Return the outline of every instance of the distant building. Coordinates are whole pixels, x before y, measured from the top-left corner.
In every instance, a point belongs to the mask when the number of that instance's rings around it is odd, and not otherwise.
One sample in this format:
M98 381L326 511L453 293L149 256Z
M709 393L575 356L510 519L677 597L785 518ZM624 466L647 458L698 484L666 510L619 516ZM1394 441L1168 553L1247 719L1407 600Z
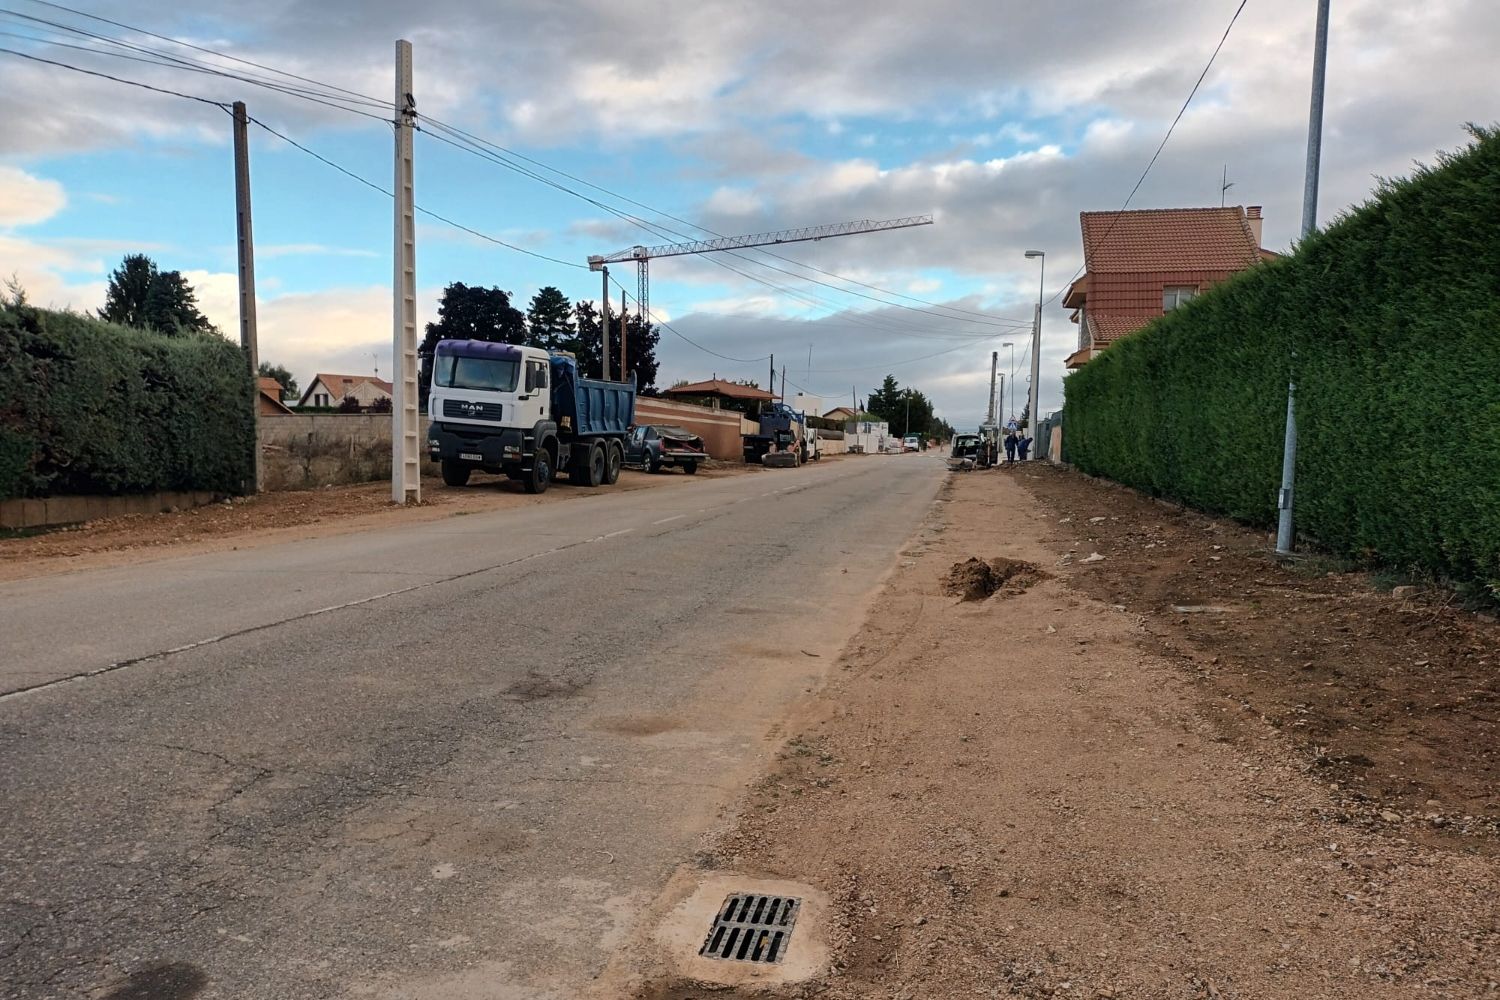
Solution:
M821 415L827 419L846 423L857 419L860 415L852 407L838 406Z
M1261 249L1262 217L1260 206L1084 212L1080 216L1086 271L1069 287L1062 303L1073 311L1072 319L1079 327L1077 349L1066 361L1067 368L1076 370L1114 342L1184 303L1211 286L1276 254Z
M292 411L282 402L282 386L275 378L267 377L257 377L257 407L260 415L288 414Z
M675 386L662 391L661 396L686 402L696 403L714 408L731 409L746 413L758 413L760 405L774 400L774 393L751 386L717 378Z
M347 375L318 373L301 396L300 406L338 407L346 396L352 396L364 407L369 407L382 398L389 400L393 398L393 384L372 375Z

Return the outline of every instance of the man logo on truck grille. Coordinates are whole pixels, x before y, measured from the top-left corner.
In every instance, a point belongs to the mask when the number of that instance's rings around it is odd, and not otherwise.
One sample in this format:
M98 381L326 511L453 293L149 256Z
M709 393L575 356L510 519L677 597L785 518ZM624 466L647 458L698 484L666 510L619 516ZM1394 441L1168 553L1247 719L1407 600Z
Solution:
M481 408L480 404L472 402L466 402L462 404L462 406L465 413L470 416L475 416L480 412Z

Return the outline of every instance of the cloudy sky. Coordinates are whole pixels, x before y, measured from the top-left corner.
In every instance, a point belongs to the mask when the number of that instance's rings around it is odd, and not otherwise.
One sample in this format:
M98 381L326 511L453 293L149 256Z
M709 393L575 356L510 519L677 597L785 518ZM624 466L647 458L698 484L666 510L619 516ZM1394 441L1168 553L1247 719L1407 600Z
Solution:
M416 141L417 204L486 235L576 265L536 259L424 216L418 229L419 320L432 319L441 286L452 281L501 286L524 307L539 286L556 285L573 299L598 297L598 277L581 266L587 255L699 237L931 213L934 226L781 247L782 258L676 257L653 267L652 306L679 334L662 334L663 379L766 376L768 354L830 406L869 391L887 371L928 392L959 427L983 417L990 350L1022 370L1040 274L1023 250L1045 249L1049 298L1081 264L1078 211L1119 208L1238 8L1240 0L930 0L926 4L792 0L651 2L304 0L174 5L106 0L0 0L0 47L217 101L245 100L253 117L351 171L387 187L392 173L389 117L394 38L413 41L417 108L430 124ZM236 330L231 124L223 109L0 53L8 125L0 134L0 273L17 276L35 302L86 309L101 305L105 277L123 253L139 250L190 276L211 319ZM1491 0L1333 0L1321 220L1368 196L1374 181L1464 142L1463 123L1495 121L1500 5ZM251 137L262 359L285 364L305 383L314 371L390 371L390 200L259 128ZM1299 223L1314 0L1248 0L1218 60L1131 207L1218 205L1226 166L1229 203L1265 205L1267 246L1286 249ZM1055 300L1044 314L1041 411L1061 405L1062 359L1075 347L1076 329ZM162 35L337 87L340 100L320 103L200 70L214 66L311 91L309 85L154 37ZM511 168L444 140L442 122L525 156ZM161 52L202 66L162 66Z

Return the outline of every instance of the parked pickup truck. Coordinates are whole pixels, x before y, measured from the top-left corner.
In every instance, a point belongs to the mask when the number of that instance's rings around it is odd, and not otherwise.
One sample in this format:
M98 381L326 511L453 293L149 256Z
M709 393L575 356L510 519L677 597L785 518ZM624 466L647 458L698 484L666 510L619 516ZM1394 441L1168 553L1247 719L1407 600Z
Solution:
M570 481L594 487L616 483L624 457L626 433L633 422L636 391L634 375L628 383L583 379L572 354L514 345L468 340L441 340L435 347L429 409L428 447L431 458L441 464L444 482L451 486L466 486L473 469L503 474L522 483L528 493L544 493L558 470L567 470Z
M650 424L634 427L627 441L625 463L655 474L666 466L678 466L687 474L696 474L699 464L708 460L701 437L675 425Z

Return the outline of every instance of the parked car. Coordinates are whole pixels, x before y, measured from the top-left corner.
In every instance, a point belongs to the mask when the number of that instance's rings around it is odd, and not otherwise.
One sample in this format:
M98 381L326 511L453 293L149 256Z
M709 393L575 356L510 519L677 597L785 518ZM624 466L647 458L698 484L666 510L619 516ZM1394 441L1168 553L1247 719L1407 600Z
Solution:
M665 466L678 466L687 474L695 474L700 463L708 458L701 438L678 426L649 424L634 427L627 441L625 463L652 473L658 472Z
M917 435L908 435L903 439L902 448L903 452L912 452L921 450L921 438Z

